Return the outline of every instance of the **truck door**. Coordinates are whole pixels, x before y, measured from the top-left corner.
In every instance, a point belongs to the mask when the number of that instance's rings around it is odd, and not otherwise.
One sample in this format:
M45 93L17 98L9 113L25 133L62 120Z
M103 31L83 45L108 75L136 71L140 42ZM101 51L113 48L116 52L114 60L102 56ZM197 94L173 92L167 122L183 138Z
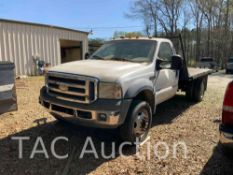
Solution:
M17 103L15 85L15 78L14 69L14 65L13 63L5 62L0 62L0 114L11 111L16 110L17 110Z
M161 65L161 69L155 73L157 74L156 78L157 77L155 84L156 96L156 104L162 103L163 102L174 96L176 93L178 88L179 72L175 70L170 69L171 65L172 56L174 55L173 49L172 45L168 42L162 42L159 47L158 56L158 58L164 61Z

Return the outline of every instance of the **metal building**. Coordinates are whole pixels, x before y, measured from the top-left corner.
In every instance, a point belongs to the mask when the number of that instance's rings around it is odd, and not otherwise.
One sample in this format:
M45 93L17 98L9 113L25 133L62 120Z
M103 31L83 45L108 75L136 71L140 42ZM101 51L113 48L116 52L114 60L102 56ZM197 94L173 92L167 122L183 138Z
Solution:
M14 21L10 20L0 19L0 61L10 61L15 63L16 67L15 67L17 75L36 75L35 60L42 60L46 63L52 66L71 61L83 59L86 52L88 52L88 33L81 31L48 25L24 22Z

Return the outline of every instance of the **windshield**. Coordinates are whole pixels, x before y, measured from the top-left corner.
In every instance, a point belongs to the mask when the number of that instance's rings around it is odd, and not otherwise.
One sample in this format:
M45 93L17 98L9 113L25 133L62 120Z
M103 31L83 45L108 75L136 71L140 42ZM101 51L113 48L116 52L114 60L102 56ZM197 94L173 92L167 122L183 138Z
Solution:
M96 51L90 58L91 59L110 60L121 61L140 62L149 62L153 60L154 53L156 48L156 41L150 40L152 41L144 40L121 40L119 41L112 41L105 44Z

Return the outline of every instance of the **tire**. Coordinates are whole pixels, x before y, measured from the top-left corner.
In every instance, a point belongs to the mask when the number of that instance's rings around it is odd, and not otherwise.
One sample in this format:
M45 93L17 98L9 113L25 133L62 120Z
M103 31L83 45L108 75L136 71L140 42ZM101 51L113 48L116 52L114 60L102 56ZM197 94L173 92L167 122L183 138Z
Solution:
M120 136L122 140L122 141L126 141L132 143L133 145L138 137L139 139L139 141L142 142L146 139L148 134L151 127L152 117L152 111L150 106L147 102L138 100L133 101L133 102L127 115L127 117L124 123L120 128Z
M226 74L229 74L229 70L226 69Z
M193 100L192 93L192 89L187 89L189 90L186 90L185 94L187 99L189 100Z
M196 80L193 91L193 100L196 102L201 102L203 100L205 92L205 85L203 79L199 79L201 80Z

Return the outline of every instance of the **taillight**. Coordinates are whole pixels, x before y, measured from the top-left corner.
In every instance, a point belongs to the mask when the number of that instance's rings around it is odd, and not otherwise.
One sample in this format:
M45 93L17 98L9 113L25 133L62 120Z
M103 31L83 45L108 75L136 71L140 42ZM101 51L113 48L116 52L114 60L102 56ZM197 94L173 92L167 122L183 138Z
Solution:
M233 125L233 82L231 82L228 86L226 91L223 105L222 122L223 124L228 125Z

